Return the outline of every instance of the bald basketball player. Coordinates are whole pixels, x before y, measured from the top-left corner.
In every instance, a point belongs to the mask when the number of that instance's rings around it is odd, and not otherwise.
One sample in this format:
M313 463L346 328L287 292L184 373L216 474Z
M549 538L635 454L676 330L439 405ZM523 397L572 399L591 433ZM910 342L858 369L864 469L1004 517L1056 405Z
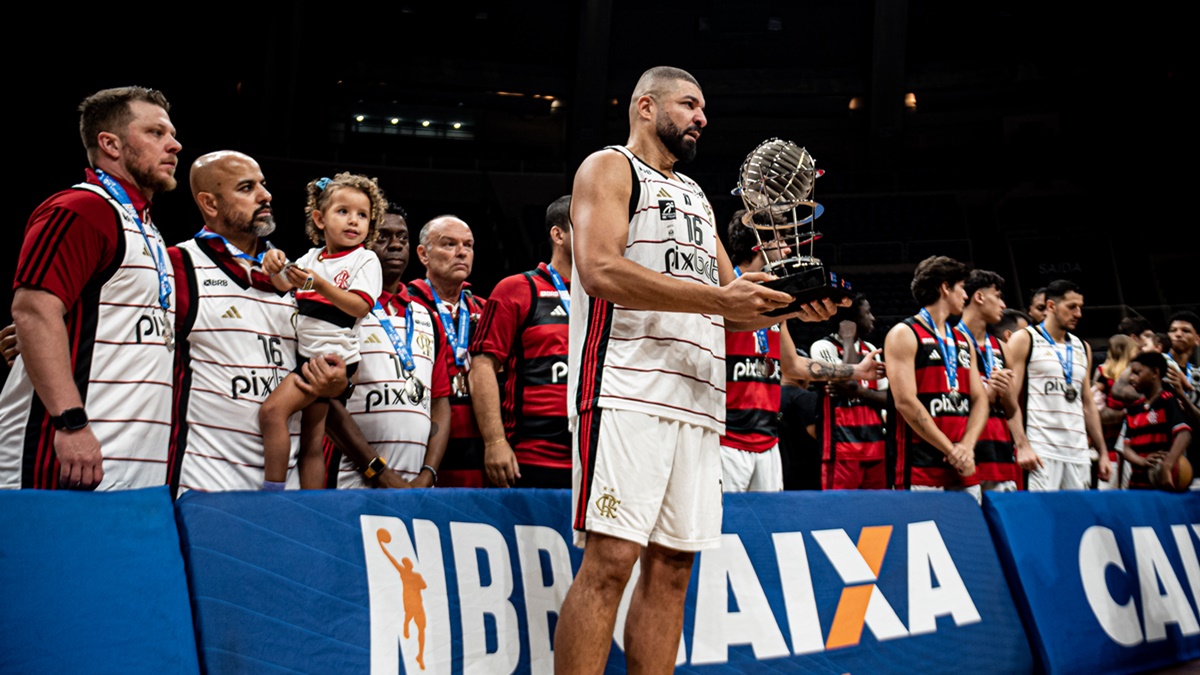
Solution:
M270 246L265 237L275 230L270 194L262 170L254 159L238 151L219 151L201 156L193 163L189 176L193 197L205 223L194 238L168 250L175 272L178 347L175 370L175 394L168 477L174 495L191 488L207 491L260 489L263 479L263 452L257 409L273 389L296 365L296 343L292 321L296 303L290 294L277 291L261 268L262 255ZM346 387L345 367L336 356L311 360L303 368L304 386L317 396L338 396ZM298 418L292 422L292 466L298 449ZM298 488L298 472L288 471L293 480Z

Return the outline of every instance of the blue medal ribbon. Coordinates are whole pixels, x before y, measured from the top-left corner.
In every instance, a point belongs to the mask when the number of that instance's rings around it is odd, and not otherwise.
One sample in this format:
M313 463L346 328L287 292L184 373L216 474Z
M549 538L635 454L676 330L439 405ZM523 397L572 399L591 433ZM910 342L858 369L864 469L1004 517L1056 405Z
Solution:
M757 352L764 355L768 354L769 350L768 336L766 327L755 331L756 344ZM736 277L740 278L743 274L739 267L735 265L734 269Z
M125 209L137 225L145 243L147 252L153 260L158 277L158 299L162 314L164 346L171 352L174 348L174 337L169 315L172 288L169 276L165 248L154 244L151 239L141 218L125 190L117 181L102 170L96 169L95 174L108 194ZM151 228L158 234L157 229L151 224Z
M465 289L460 292L458 326L457 330L452 316L445 308L432 283L426 278L434 302L438 310L440 319L450 344L454 346L456 364L461 367L465 365L467 354L469 337L470 317L469 309L466 299Z
M548 262L547 266L552 282L558 292L562 304L568 315L570 314L570 294L563 279L559 273Z
M957 342L954 338L951 326L947 322L944 327L947 339L943 339L937 332L935 324L930 313L926 308L921 308L919 315L930 327L936 341L944 363L948 387L953 392L957 392L957 371L958 359Z
M412 373L415 369L415 363L412 356L411 346L414 332L411 303L407 304L405 309L406 333L405 340L401 341L400 337L389 316L377 299L373 309L373 313L380 323L392 344L397 355L407 373Z
M990 339L985 339L985 346L983 352L983 359L984 373L985 377L990 378L990 375L995 366L995 357L993 348ZM976 351L980 351L979 345L973 334L963 321L960 320L957 329L965 335L971 343Z
M263 257L268 247L255 256L243 252L221 235L212 231L205 226L193 237L197 239L217 239L221 241L225 247L227 253L233 257L250 261L250 262L261 266Z
M1049 342L1063 369L1065 381L1068 388L1072 387L1073 373L1073 346L1068 336L1065 343L1065 357L1059 353L1058 346L1046 329L1045 328L1044 321L1037 326L1045 340Z

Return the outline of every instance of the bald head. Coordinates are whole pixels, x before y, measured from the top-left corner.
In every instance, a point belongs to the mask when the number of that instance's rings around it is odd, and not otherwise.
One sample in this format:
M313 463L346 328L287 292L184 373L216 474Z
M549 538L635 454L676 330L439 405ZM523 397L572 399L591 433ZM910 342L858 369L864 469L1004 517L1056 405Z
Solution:
M452 215L443 215L434 218L423 225L420 231L418 239L420 245L428 246L433 237L448 227L455 230L465 229L469 234L470 228L464 221L457 217Z
M270 206L271 195L267 190L261 169L254 159L238 151L223 150L202 155L191 166L189 177L193 197L208 228L227 238L241 248L239 241L249 244L252 251L254 239L274 232L275 224Z
M202 192L214 193L219 191L222 183L228 181L230 175L236 173L238 169L252 167L257 170L259 168L257 162L249 156L239 152L230 150L222 150L203 155L195 160L190 168L189 181L194 200Z
M457 288L469 277L473 265L474 251L474 237L469 227L463 220L451 215L444 215L432 219L423 226L419 234L418 257L427 270L428 278L436 285Z
M645 95L659 100L674 91L682 81L699 88L699 82L689 73L681 69L667 66L660 66L649 69L642 74L635 86L629 108L631 124L638 114L638 100Z

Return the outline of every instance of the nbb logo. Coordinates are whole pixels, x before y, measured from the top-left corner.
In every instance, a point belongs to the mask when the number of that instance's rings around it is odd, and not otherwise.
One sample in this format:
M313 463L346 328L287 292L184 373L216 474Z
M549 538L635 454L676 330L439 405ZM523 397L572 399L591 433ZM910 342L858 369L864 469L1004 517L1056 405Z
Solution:
M1135 569L1127 571L1114 533L1110 528L1096 525L1084 531L1079 543L1079 566L1081 579L1087 602L1104 632L1115 642L1126 647L1168 639L1167 624L1176 624L1184 637L1200 634L1200 623L1157 533L1150 527L1131 527ZM1171 535L1193 598L1200 604L1200 564L1188 525L1170 525ZM1125 590L1114 595L1110 590L1108 578L1119 578L1118 586ZM1190 531L1200 538L1200 525L1191 524ZM1141 614L1135 602L1135 596L1140 598ZM1117 575L1110 573L1109 567L1116 568Z
M721 548L704 552L698 559L694 619L691 634L681 641L677 664L705 665L727 663L731 646L748 644L757 659L773 659L858 646L865 628L880 642L937 632L938 617L949 617L956 627L979 623L982 619L934 521L907 523L907 557L901 561L887 558L893 526L864 527L855 540L843 529L773 533L774 560L751 559L738 534L724 534ZM511 673L526 649L531 673L549 673L554 669L549 616L557 613L573 578L567 542L552 527L515 525L509 538L489 524L452 522L448 525L453 561L443 560L442 533L432 521L413 519L410 528L398 518L363 515L361 524L369 586L372 675L404 672L452 672L451 620L457 619L463 671ZM805 536L813 540L842 582L837 604L818 602ZM878 582L884 565L905 565L907 587L882 588ZM638 573L636 565L619 608L614 640L623 647L624 620ZM456 575L460 616L450 617L446 575ZM754 563L777 567L779 584L764 587ZM906 593L907 616L901 618L886 594ZM785 639L767 593L783 606L789 639ZM514 576L520 574L525 597L514 598ZM512 568L509 541L516 542L518 570ZM523 611L527 632L521 636L517 611ZM821 617L832 617L828 633L823 633ZM819 579L823 588L839 582L832 577Z

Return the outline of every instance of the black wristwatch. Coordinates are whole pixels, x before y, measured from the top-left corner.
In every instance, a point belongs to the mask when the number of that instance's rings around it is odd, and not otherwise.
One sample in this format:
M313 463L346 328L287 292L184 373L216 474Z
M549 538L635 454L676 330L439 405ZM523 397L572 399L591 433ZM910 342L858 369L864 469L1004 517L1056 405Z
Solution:
M89 423L89 419L83 407L76 407L64 410L59 416L51 416L50 420L55 429L59 430L76 431L85 428Z

